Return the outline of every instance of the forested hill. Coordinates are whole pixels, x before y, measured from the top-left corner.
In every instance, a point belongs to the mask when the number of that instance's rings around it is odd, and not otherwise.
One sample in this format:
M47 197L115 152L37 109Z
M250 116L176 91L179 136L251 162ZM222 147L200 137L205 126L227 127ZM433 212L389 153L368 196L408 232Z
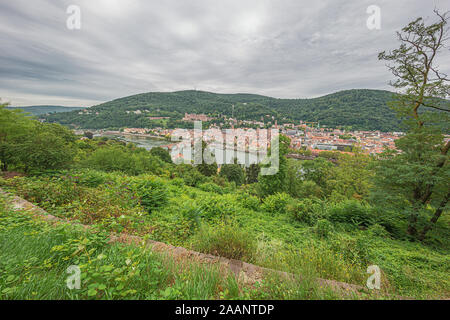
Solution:
M170 127L181 126L181 120L185 113L203 113L213 117L224 116L231 117L233 112L231 105L235 105L234 115L237 119L244 120L272 121L272 116L280 123L304 121L314 121L326 126L350 126L354 130L373 130L392 131L399 130L399 122L394 112L387 106L387 102L393 100L393 92L379 90L355 89L338 92L313 99L281 99L251 94L220 94L198 91L182 91L170 93L145 93L122 98L91 107L82 114L78 111L47 116L47 121L93 129L129 127L150 127L161 126ZM169 120L159 121L148 118L148 117L170 117Z
M39 105L41 106L37 106L15 107L7 107L6 109L14 110L15 109L19 109L24 110L24 111L33 115L39 115L55 113L68 112L83 109L83 107L69 107L59 106L43 105Z

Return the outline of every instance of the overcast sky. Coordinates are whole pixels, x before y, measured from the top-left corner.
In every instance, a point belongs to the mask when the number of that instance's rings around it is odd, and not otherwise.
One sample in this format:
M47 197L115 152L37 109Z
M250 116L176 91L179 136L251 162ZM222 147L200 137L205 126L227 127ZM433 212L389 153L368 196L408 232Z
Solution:
M242 0L174 0L72 0L68 1L20 0L2 0L0 6L0 98L16 106L47 104L71 106L87 106L134 94L153 91L172 91L193 89L224 93L254 93L283 98L299 98L314 97L344 89L359 88L389 89L387 82L392 78L382 62L377 60L377 52L397 47L395 31L400 29L410 21L420 16L433 18L434 5L443 11L450 10L450 0L389 0L383 1L345 0L309 1L291 0L256 1ZM65 12L71 3L81 8L81 30L69 30L65 24L69 15ZM366 12L368 5L378 5L381 10L381 30L369 30L365 24L369 16ZM446 52L440 63L442 71L450 71L450 53Z

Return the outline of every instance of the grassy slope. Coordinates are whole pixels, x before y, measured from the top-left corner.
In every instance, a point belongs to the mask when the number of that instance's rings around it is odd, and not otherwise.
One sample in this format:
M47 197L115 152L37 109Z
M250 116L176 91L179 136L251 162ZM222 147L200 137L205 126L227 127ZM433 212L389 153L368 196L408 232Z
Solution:
M99 231L87 232L72 225L51 226L46 222L32 217L26 212L13 212L7 207L8 198L0 194L0 273L0 299L225 299L336 299L341 297L327 289L319 288L307 279L288 283L276 277L270 278L252 287L246 287L232 276L226 276L213 266L207 266L190 263L181 264L161 255L150 252L144 248L113 244L107 244L107 235ZM69 290L66 285L68 274L65 270L72 265L80 265L82 282L80 289Z
M374 236L363 230L347 229L345 225L334 225L334 231L326 238L317 237L313 227L297 222L287 215L274 215L265 211L260 207L252 209L245 208L239 193L220 195L181 185L161 178L156 178L167 186L169 200L167 204L150 215L133 216L135 211L122 207L118 214L124 216L94 217L103 230L122 231L144 235L150 232L150 237L155 240L208 252L208 246L199 246L197 240L204 244L212 239L203 237L189 215L199 208L212 218L203 219L203 225L220 230L220 220L216 215L222 213L230 217L238 236L242 236L246 242L254 240L257 245L256 253L246 260L259 265L313 277L319 277L363 285L367 278L366 269L369 264L378 264L384 273L383 284L385 290L390 293L419 298L440 298L449 296L449 282L448 275L450 263L448 241L448 215L443 217L438 229L430 235L445 240L439 245L433 246ZM84 215L96 210L95 204L83 202L89 196L80 196L80 198L65 205L53 207L47 200L36 204L42 205L53 214L63 217L84 221L92 221ZM102 198L108 198L111 192L117 201L122 201L128 196L122 191L123 200L115 192L115 186L110 184L107 190L101 188L86 188L92 193ZM109 174L110 179L128 179L122 175ZM77 210L77 203L82 203L82 211ZM27 192L22 188L22 196L27 196ZM114 207L110 206L106 211L113 212Z

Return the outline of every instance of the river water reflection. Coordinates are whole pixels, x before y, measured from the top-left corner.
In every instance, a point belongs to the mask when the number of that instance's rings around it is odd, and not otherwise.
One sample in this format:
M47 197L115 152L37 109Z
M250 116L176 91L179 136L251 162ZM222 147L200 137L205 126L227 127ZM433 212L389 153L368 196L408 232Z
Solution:
M245 164L247 167L248 165L258 163L262 161L261 156L258 157L258 154L254 152L239 151L231 149L225 149L226 151L224 153L224 149L217 146L211 148L216 155L217 163L233 163L233 159L238 159L238 164ZM162 139L132 135L110 134L103 134L101 135L95 135L98 136L112 138L116 138L122 141L129 142L133 143L140 147L150 150L154 147L163 147L174 143L174 142Z

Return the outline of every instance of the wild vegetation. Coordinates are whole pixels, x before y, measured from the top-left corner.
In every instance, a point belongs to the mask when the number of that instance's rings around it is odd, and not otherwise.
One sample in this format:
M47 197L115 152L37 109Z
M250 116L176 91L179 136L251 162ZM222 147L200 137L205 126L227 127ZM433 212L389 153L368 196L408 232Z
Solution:
M132 144L104 138L81 139L60 124L40 123L18 112L0 107L0 163L5 174L0 183L1 189L24 198L60 218L89 225L98 232L87 233L74 226L50 227L26 214L12 213L7 195L0 196L0 272L0 298L102 298L106 299L129 298L167 299L188 298L281 298L345 298L316 286L308 280L320 277L365 286L368 265L378 265L382 271L382 297L446 298L450 297L450 239L448 142L443 139L442 128L448 125L448 106L441 103L450 93L450 87L433 62L445 38L447 18L437 13L438 22L428 26L419 18L399 32L400 48L379 57L389 61L397 81L393 83L403 94L391 104L405 121L406 135L396 141L396 150L387 150L376 158L355 150L350 154L324 152L317 159L301 161L286 158L290 138L280 136L280 165L278 173L272 176L261 175L259 166L244 168L235 163L217 169L217 165L177 165L171 162L169 154L161 148L149 152ZM109 232L134 235L299 275L303 277L301 281L286 282L269 278L251 288L214 269L195 265L180 269L170 260L142 248L106 244ZM82 290L72 292L65 287L66 267L79 264L83 272Z

